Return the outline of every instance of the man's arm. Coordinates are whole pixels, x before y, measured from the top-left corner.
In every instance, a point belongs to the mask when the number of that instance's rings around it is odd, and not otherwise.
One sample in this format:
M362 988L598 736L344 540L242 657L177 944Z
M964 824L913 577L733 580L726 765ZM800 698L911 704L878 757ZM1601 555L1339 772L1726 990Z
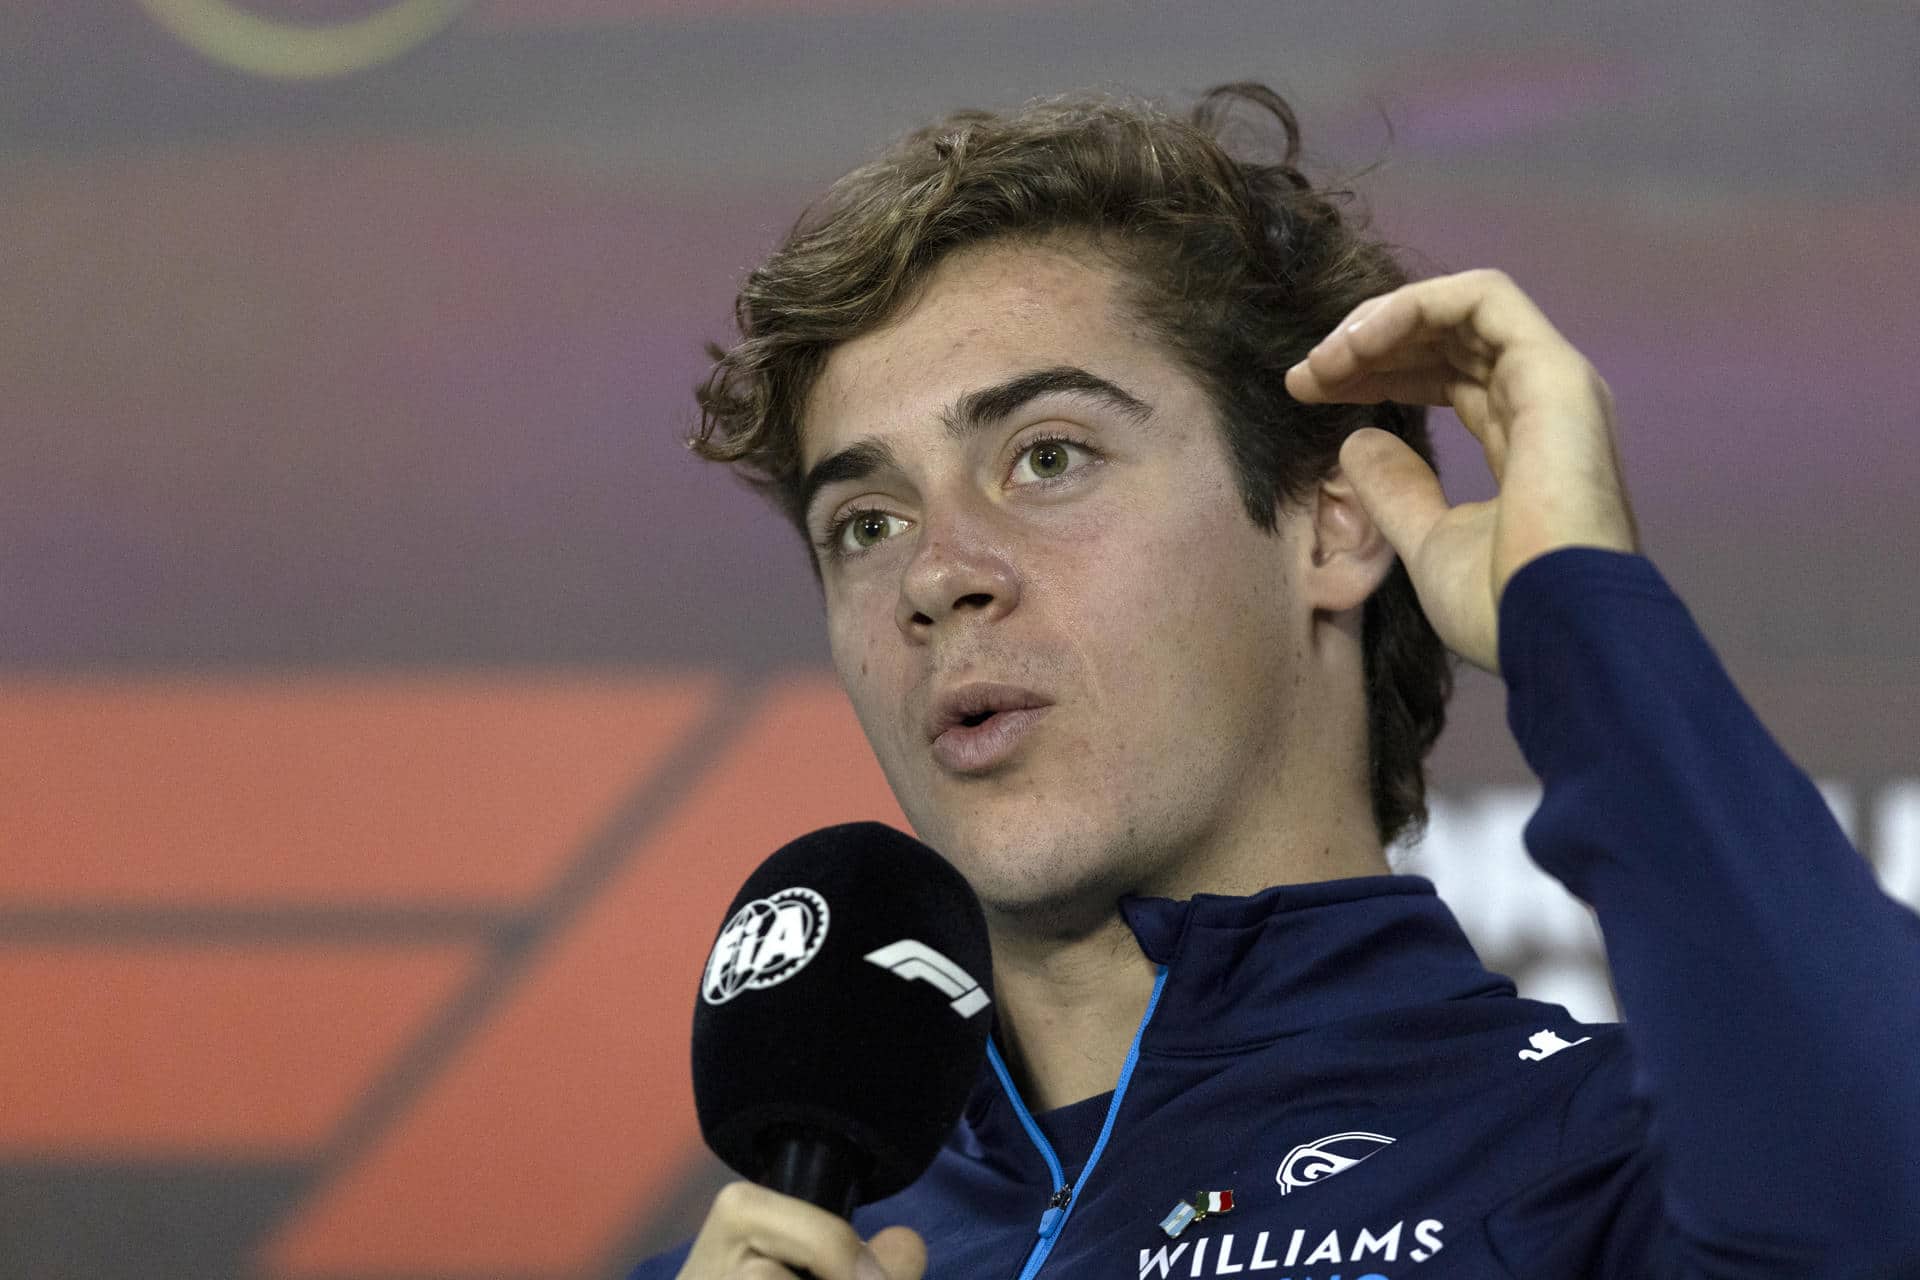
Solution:
M1494 500L1449 507L1430 467L1385 431L1356 431L1340 460L1363 505L1406 564L1430 621L1453 650L1486 670L1509 672L1511 725L1546 792L1526 835L1534 856L1598 911L1637 1063L1630 1092L1598 1080L1575 1101L1568 1132L1593 1136L1618 1111L1615 1141L1506 1216L1503 1249L1617 1276L1909 1276L1920 1263L1920 934L1914 917L1882 894L1808 782L1747 709L1683 608L1642 558L1621 475L1610 395L1597 374L1504 274L1475 271L1409 285L1363 304L1287 376L1289 391L1304 401L1449 403L1479 441L1500 488Z
M1920 918L1882 893L1809 779L1782 753L1736 690L1681 603L1646 559L1573 548L1532 562L1515 575L1501 603L1501 665L1509 685L1509 722L1545 793L1525 835L1534 858L1597 911L1633 1051L1636 1079L1596 1078L1567 1118L1558 1185L1534 1187L1490 1224L1496 1245L1518 1276L1573 1263L1604 1277L1920 1277ZM1619 1147L1625 1134L1640 1139L1638 1151Z

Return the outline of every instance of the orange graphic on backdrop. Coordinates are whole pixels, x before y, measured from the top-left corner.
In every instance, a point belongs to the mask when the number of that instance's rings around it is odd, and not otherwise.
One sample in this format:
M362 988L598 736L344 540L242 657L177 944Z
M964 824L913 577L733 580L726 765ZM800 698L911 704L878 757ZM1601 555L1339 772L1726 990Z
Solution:
M0 903L15 907L431 906L512 909L548 885L583 836L636 782L658 768L708 704L716 684L707 677L676 682L561 676L432 676L13 684L0 701L0 777L14 780L0 812Z
M606 1262L606 1252L654 1202L676 1190L671 1181L698 1144L690 1089L688 1035L699 975L728 903L751 868L783 843L815 827L867 817L906 826L839 690L823 681L778 688L667 821L648 836L622 873L545 955L435 1089L354 1168L319 1194L266 1250L269 1274L292 1277L389 1272L432 1275L510 1272L569 1276Z
M125 946L0 946L0 1004L10 1028L0 1059L0 1157L31 1160L293 1160L309 1154L325 1141L386 1063L470 971L474 948L300 945L267 949L178 943Z
M0 690L0 848L0 1007L37 1033L0 1046L0 1159L311 1162L323 1175L263 1246L257 1264L267 1276L582 1275L627 1263L612 1253L663 1201L696 1145L686 1058L692 991L723 908L752 864L805 829L866 816L905 825L839 691L823 677L725 697L713 677L439 676L15 683ZM367 1107L403 1062L420 1075L389 1110ZM606 873L577 894L567 890L584 854L605 860ZM532 938L519 964L498 966L503 928ZM624 844L617 821L638 795L646 812Z

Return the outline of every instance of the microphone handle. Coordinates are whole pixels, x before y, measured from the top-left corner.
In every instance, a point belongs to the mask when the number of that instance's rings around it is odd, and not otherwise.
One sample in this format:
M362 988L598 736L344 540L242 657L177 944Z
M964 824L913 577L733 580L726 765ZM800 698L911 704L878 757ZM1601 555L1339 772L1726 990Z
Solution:
M840 1136L819 1129L793 1127L778 1130L767 1143L762 1186L806 1201L850 1220L853 1209L860 1203L860 1177L869 1161L859 1149Z

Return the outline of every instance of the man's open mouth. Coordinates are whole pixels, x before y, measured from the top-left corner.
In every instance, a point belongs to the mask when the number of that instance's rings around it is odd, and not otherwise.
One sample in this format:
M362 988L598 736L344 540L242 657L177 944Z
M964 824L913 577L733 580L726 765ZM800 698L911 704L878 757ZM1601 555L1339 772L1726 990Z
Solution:
M938 696L929 709L926 726L927 739L932 742L951 730L977 730L998 716L1011 712L1039 709L1050 705L1050 699L1023 687L981 681L948 689Z

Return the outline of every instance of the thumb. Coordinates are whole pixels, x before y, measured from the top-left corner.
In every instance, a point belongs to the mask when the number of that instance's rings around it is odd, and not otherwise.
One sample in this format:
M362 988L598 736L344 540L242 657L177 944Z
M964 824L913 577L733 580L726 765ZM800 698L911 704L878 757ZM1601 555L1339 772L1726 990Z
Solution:
M1407 563L1437 522L1447 513L1448 504L1435 472L1404 440L1379 428L1362 428L1351 434L1343 444L1339 456L1340 471L1352 482L1355 495L1371 520L1403 560Z
M927 1264L927 1251L923 1239L910 1228L903 1226L892 1226L879 1231L867 1242L869 1250L876 1256L886 1271L889 1280L921 1280Z

